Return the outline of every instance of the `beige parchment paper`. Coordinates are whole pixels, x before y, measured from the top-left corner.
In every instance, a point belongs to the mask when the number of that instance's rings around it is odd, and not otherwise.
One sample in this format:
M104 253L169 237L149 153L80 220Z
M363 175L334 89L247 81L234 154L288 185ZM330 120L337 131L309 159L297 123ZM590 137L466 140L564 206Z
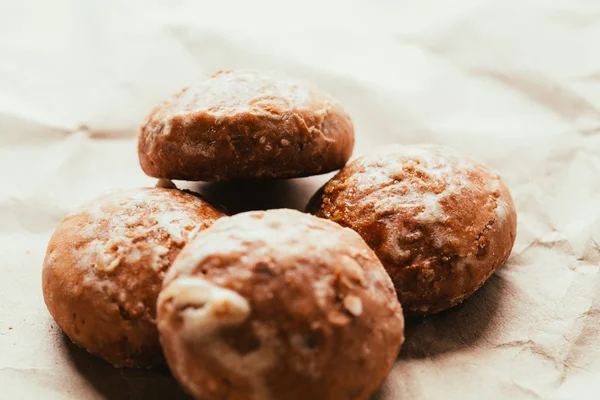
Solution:
M600 399L600 3L596 0L492 0L237 1L166 1L0 0L0 399L173 399L185 396L166 372L119 371L70 344L54 324L43 303L40 272L47 241L64 214L110 188L154 185L138 166L135 144L136 128L151 107L187 83L215 70L242 67L280 70L314 81L341 101L353 117L357 133L356 155L389 142L412 143L431 142L449 145L498 169L511 189L519 213L518 238L510 261L466 303L438 316L408 323L406 345L376 399ZM328 175L258 186L184 184L226 204L233 211L272 207L302 208L309 197Z

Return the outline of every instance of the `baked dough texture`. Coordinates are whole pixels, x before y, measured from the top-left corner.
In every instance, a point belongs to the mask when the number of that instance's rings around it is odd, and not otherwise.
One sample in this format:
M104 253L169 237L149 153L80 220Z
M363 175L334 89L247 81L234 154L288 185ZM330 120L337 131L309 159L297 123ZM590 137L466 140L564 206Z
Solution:
M156 301L165 273L188 240L224 214L195 196L173 189L145 188L141 189L112 191L66 217L61 223L50 240L44 262L42 279L44 299L49 310L58 325L73 342L118 367L144 368L164 364L155 323Z
M142 125L138 140L138 153L141 166L145 173L153 177L197 181L211 181L250 178L291 178L325 173L343 167L351 155L354 144L354 129L350 118L337 101L306 82L295 80L284 75L247 70L218 72L210 77L180 91L171 98L155 107Z
M158 302L158 326L165 355L172 372L186 390L197 399L263 400L276 399L296 400L317 399L369 399L391 369L403 340L403 315L390 278L373 252L355 232L328 221L295 211L282 209L244 213L219 220L210 228L200 233L180 254L166 277Z
M356 230L377 254L394 282L399 298L407 314L433 314L458 304L478 289L494 271L504 263L510 254L516 235L516 213L510 193L498 175L479 162L473 161L446 147L429 145L421 146L392 145L371 156L361 157L350 163L327 183L311 200L307 209L318 216Z

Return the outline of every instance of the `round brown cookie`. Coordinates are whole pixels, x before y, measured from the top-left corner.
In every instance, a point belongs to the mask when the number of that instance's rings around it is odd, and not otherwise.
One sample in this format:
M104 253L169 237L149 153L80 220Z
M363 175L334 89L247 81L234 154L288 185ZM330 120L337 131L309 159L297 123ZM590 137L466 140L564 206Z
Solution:
M393 364L403 340L403 315L391 281L377 257L355 232L311 215L284 209L239 214L219 220L210 228L200 233L180 254L166 277L158 302L158 326L162 345L171 370L185 389L197 399L265 400L274 399L298 400L315 399L331 400L368 399L382 382Z
M354 143L354 129L350 118L337 101L305 82L294 80L283 75L242 70L238 71L221 71L193 86L183 89L169 100L155 107L144 123L139 134L138 151L141 167L147 175L160 178L207 181L254 178L291 178L325 173L343 167L351 155Z
M317 216L329 219L357 231L378 255L393 281L404 309L409 314L433 314L458 304L480 287L486 280L509 257L516 235L516 212L509 192L499 176L480 163L464 157L449 148L437 146L407 146L393 145L375 155L360 158L349 164L326 184L311 200L308 209Z
M66 217L61 223L51 238L44 263L42 280L44 297L47 307L59 326L74 343L120 367L150 367L164 363L155 323L156 301L165 273L181 249L196 232L207 227L223 214L202 200L190 194L172 189L146 188L126 191L115 191L105 195Z

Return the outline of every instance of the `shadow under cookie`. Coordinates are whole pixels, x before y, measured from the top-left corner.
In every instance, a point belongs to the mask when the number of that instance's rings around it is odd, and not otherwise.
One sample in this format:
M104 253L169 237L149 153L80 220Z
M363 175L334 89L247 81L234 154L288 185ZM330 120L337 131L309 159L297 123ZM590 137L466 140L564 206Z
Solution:
M271 179L261 180L240 180L200 183L190 183L178 182L177 187L186 188L201 194L204 199L211 203L223 206L231 215L248 211L287 208L303 211L306 203L319 186L320 181L310 178L302 178L290 180Z
M75 368L96 390L104 398L110 400L119 400L123 399L134 400L169 399L178 400L191 399L180 387L177 382L171 375L166 367L161 369L145 370L119 369L96 357L71 342L67 336L63 334L65 353Z
M399 356L399 360L418 358L432 357L442 354L462 350L466 348L477 346L480 341L484 339L488 328L496 318L501 297L506 294L508 282L499 274L494 274L480 289L462 303L439 314L423 318L407 318L405 331L406 341Z
M503 298L510 295L510 282L499 273L493 274L482 287L462 303L454 307L435 315L423 318L413 317L406 320L405 331L405 340L395 365L390 374L372 400L395 400L400 392L412 395L419 393L418 382L414 382L411 377L411 369L407 369L414 362L425 361L430 359L479 347L485 347L488 339L494 335L495 328L502 312Z

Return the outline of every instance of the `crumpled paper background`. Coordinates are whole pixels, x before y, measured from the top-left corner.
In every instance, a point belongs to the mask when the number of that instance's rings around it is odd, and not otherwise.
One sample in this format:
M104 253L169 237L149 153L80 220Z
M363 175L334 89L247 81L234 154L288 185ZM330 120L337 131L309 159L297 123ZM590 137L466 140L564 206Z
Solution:
M115 1L0 1L0 9L0 397L19 399L119 399L184 398L183 393L166 372L119 371L68 343L45 310L40 285L40 271L47 241L61 218L73 208L110 188L154 185L139 169L135 146L136 127L153 105L203 74L220 69L247 67L281 70L313 81L342 101L355 121L357 136L356 155L381 144L430 142L448 144L498 169L512 191L519 215L518 238L510 261L466 303L439 316L408 322L406 343L396 365L376 398L380 400L456 398L597 399L600 394L600 25L600 4L597 0L445 1L404 0L322 1ZM186 184L236 211L269 207L301 207L327 176L281 182L242 186Z

